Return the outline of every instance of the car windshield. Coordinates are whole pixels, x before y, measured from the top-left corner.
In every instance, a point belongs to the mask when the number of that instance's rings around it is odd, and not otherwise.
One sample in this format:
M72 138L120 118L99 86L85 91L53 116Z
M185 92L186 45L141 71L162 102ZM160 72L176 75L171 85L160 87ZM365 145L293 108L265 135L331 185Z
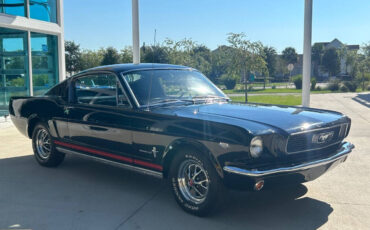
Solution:
M166 103L183 102L198 102L220 100L228 100L228 97L203 75L199 71L185 70L180 70L169 69L165 70L151 70L137 71L126 74L124 76L136 98L138 102L141 106L145 105L147 106Z

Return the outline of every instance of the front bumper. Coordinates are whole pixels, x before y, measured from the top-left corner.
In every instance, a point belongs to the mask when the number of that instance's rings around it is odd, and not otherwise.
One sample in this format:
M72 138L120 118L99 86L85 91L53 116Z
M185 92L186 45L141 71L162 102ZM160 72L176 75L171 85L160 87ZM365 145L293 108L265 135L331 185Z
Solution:
M225 166L223 169L226 174L227 180L233 180L232 184L236 185L242 183L244 183L239 179L248 179L244 182L250 182L252 184L259 180L269 179L274 178L278 183L279 178L284 179L290 178L296 180L299 182L303 182L313 180L325 173L327 171L333 168L339 164L345 161L348 155L354 147L353 143L343 142L341 148L337 150L335 154L330 157L318 160L300 164L287 167L276 168L265 170L251 170L230 166Z

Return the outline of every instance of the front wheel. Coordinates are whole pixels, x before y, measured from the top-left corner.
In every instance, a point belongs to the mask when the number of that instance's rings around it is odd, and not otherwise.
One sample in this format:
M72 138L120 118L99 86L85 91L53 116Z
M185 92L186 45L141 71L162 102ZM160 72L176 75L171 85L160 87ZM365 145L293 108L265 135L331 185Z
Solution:
M50 167L55 167L59 165L63 162L65 155L64 153L61 153L56 150L49 131L48 130L46 125L42 123L38 123L33 131L32 140L32 144L35 157L38 163L43 166Z
M193 150L187 150L177 153L171 165L169 175L171 189L177 202L185 211L198 216L204 216L215 210L215 207L219 205L222 198L224 188L220 178L213 166L207 158Z

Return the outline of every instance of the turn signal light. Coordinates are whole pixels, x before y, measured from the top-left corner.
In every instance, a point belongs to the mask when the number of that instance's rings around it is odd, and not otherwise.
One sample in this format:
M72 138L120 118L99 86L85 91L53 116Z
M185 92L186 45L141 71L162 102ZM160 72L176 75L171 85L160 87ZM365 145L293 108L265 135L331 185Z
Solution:
M259 180L261 181L256 182L254 186L254 190L259 191L263 188L264 184L264 180Z

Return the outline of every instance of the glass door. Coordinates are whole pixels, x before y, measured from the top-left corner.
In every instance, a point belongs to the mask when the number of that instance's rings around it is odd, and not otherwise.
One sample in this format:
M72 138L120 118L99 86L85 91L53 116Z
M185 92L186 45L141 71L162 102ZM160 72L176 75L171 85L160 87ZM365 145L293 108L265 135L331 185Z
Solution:
M33 91L33 95L37 96L44 93L58 82L59 76L58 63L57 36L35 33L31 32L31 37L32 63L32 71Z
M2 113L7 112L8 108L9 98L12 96L22 96L29 95L29 78L27 36L27 32L4 28L0 28L0 110Z

